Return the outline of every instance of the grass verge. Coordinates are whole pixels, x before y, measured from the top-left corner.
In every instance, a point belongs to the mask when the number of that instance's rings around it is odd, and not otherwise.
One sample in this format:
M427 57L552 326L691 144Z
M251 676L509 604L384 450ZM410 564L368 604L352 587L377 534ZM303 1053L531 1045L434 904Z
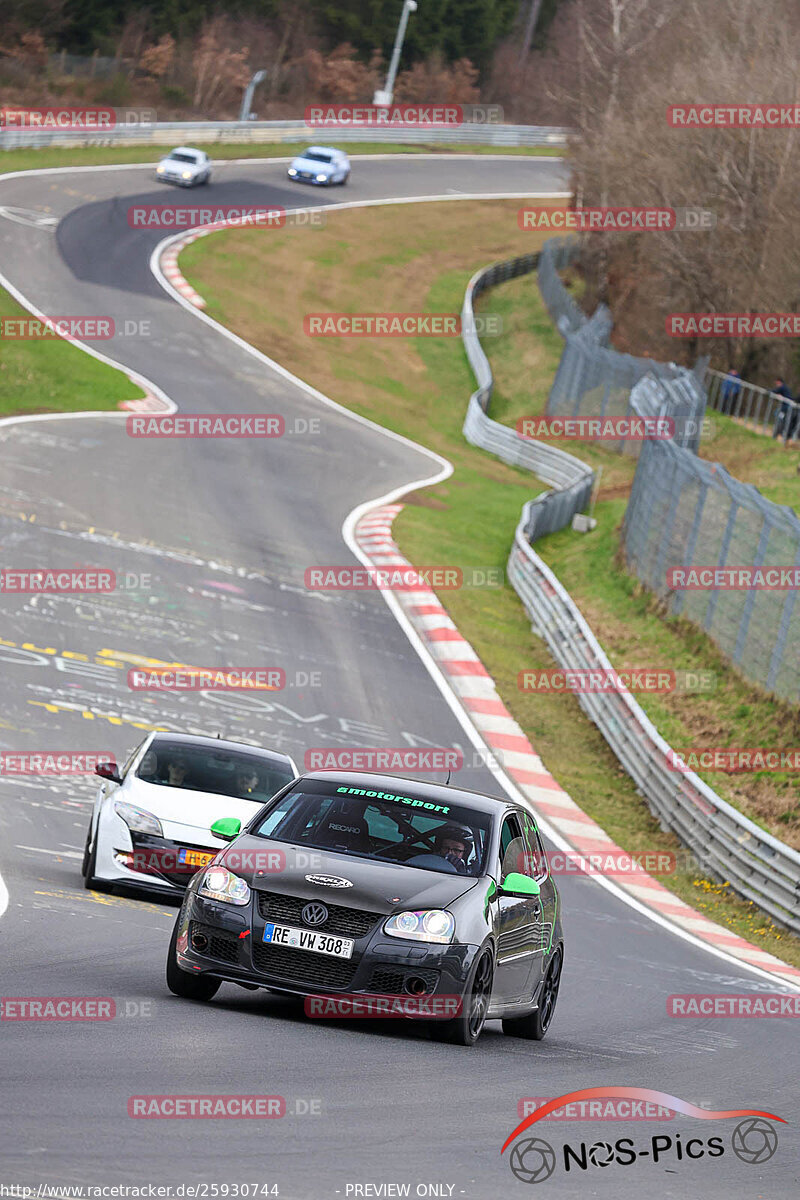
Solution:
M467 280L480 264L538 248L540 235L516 228L516 202L462 202L391 207L333 213L322 230L286 229L280 240L253 229L227 232L194 243L181 256L181 267L208 302L207 313L346 406L431 447L454 462L455 474L444 483L408 498L394 530L411 561L503 570L523 502L539 489L529 474L468 446L461 435L466 402L475 384L458 339L311 339L303 333L303 316L309 312L458 312ZM596 728L583 716L574 697L520 692L516 683L519 670L553 665L545 648L533 635L515 592L509 585L442 593L442 600L497 682L501 695L555 777L625 850L678 850L676 839L662 832ZM680 742L711 722L735 735L749 729L774 738L786 731L787 711L779 706L756 710L754 694L723 666L707 638L665 624L613 565L615 534L632 465L615 457L603 479L621 495L609 501L597 531L588 539L567 532L547 541L547 555L583 608L618 666L640 664L646 646L647 665L719 670L721 685L714 694L671 697L678 706L661 714L665 733ZM531 389L542 406L561 351L561 341L543 309L533 276L487 293L481 307L504 317L503 335L485 346L498 371L498 404L507 420L517 402L509 381L512 376L526 392L525 412L532 412ZM800 966L800 941L776 928L761 912L684 868L663 880L677 894L724 925ZM781 826L782 837L800 825L800 812ZM746 796L738 804L756 815L758 798ZM789 812L792 802L777 796L776 807ZM602 451L583 445L588 459ZM272 281L266 301L263 278Z
M17 340L4 337L0 340L0 416L60 412L117 410L121 401L143 397L141 389L131 382L124 373L92 357L79 348L58 337L29 340ZM16 302L8 292L0 287L0 318L27 318L31 315Z

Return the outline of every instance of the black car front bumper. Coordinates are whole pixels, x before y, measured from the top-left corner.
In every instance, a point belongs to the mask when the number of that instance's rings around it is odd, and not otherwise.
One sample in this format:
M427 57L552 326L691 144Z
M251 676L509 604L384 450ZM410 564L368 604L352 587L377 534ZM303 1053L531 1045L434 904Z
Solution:
M336 917L322 931L354 937L353 957L347 959L266 943L263 936L267 918L287 924L304 925L279 911L265 912L266 906L255 891L249 905L242 908L197 896L196 884L188 889L179 918L177 961L182 970L298 995L348 995L463 996L478 948L471 945L416 944L386 935L383 931L386 915L347 910L335 905ZM356 937L358 916L368 929ZM309 898L284 897L288 901L305 904ZM352 913L352 919L341 918L344 912Z

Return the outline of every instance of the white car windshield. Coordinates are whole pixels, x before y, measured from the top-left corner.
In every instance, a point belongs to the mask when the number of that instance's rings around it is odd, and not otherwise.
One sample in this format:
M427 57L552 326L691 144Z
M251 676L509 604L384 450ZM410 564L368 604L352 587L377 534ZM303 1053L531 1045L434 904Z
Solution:
M168 156L170 161L176 161L196 165L197 163L197 156L182 152L176 152L178 151L172 153Z
M307 160L327 163L331 163L333 159L332 155L316 151L309 151L301 156Z
M242 752L164 740L155 741L142 759L136 772L137 777L147 783L176 788L193 790L252 800L261 803L265 802L294 777L290 765Z

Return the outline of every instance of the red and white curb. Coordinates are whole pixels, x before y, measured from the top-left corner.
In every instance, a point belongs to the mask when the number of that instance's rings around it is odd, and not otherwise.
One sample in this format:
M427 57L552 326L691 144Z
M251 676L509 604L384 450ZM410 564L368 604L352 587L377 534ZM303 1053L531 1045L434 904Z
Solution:
M186 236L168 246L161 254L161 268L165 276L174 289L190 303L196 307L202 309L206 307L206 302L184 277L177 264L179 254L187 245L196 240L197 234L187 234ZM224 227L223 223L219 223L219 227ZM214 227L208 226L209 230Z
M495 751L503 770L529 802L532 812L545 818L579 855L604 854L625 858L625 854L593 819L586 814L551 776L500 698L495 683L470 644L463 637L431 588L423 585L415 590L392 592L400 606L434 660L490 751ZM795 985L800 984L800 971L698 913L641 868L613 878L617 886L682 930L748 964ZM358 521L354 532L359 548L376 568L413 568L392 539L392 522L404 505L391 503L371 510Z
M120 402L118 407L126 412L153 414L169 413L174 411L174 407L164 399L147 390L145 396L139 399L134 399Z

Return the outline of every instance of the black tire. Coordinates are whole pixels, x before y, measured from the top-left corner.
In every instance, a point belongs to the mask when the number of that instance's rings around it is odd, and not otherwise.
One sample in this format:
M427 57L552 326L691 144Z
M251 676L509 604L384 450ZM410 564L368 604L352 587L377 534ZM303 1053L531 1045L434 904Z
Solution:
M347 185L349 180L349 173L348 171L340 182L340 185L343 186Z
M435 1040L465 1046L473 1046L480 1036L485 1022L492 991L494 969L493 956L490 948L486 947L478 955L468 986L465 990L461 1011L456 1018L446 1021L435 1021L430 1024L430 1032Z
M87 833L81 869L81 874L85 881L87 876L89 863L90 853L91 829L91 821Z
M177 963L176 953L178 930L183 914L182 908L175 923L168 951L166 970L166 980L168 988L173 994L186 999L204 1001L213 998L221 985L221 981L205 975L193 975L182 970Z
M84 853L84 862L82 868L85 889L103 894L111 894L114 886L107 882L95 878L97 851L97 840L96 835L94 845L89 849L91 830L90 826Z
M506 1036L535 1040L543 1040L550 1026L555 1010L563 965L563 953L560 947L556 951L547 969L537 1009L533 1012L520 1018L504 1019L502 1023L503 1031Z

